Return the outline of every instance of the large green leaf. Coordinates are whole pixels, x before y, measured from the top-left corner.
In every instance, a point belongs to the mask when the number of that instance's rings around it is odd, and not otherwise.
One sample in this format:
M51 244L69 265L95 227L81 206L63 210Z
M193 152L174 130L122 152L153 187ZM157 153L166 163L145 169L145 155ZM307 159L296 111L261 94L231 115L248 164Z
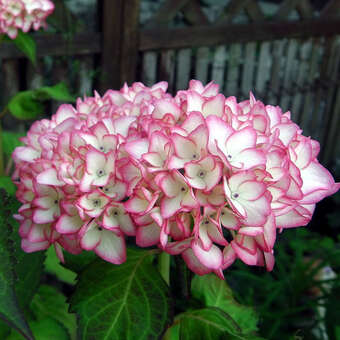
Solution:
M68 312L69 305L66 301L66 297L59 291L55 288L47 285L41 285L37 293L34 297L31 304L31 309L33 313L37 320L41 320L47 317L53 319L63 325L67 330L72 340L76 339L76 315Z
M231 290L225 281L210 273L209 275L201 276L196 275L192 281L191 291L192 289L192 295L203 302L206 307L218 307L233 318L240 327L243 333L249 333L257 330L258 317L252 308L241 305L235 301Z
M61 264L65 267L73 271L74 272L79 273L84 270L87 266L93 262L98 258L96 254L94 252L90 251L83 251L83 252L77 255L76 255L66 252L64 254L65 263Z
M179 325L179 339L184 340L210 340L229 339L227 340L245 339L241 334L240 330L234 320L218 308L211 307L203 309L189 311L181 314L176 319L176 321Z
M0 189L0 196L2 199L0 207L0 226L1 230L0 237L0 317L24 335L28 339L32 339L32 334L26 322L23 314L19 307L18 301L15 292L14 252L13 245L9 240L11 236L12 228L10 224L9 218L11 218L12 212L10 209L11 205L10 198Z
M30 321L30 327L32 328L35 340L70 340L70 338L65 327L54 319L50 318L46 318L36 321ZM5 340L22 340L24 339L21 335L17 333L12 331L11 335Z
M39 88L35 90L37 94L37 98L42 99L53 99L58 101L62 101L69 102L75 101L75 97L72 96L69 91L65 83L61 82L53 86L47 86Z
M152 263L153 251L129 250L128 250L126 262L118 266L99 260L91 264L80 273L79 280L74 294L71 298L71 308L78 314L80 339L94 339L98 340L119 339L131 340L154 339L159 339L165 328L171 322L171 317L169 289Z
M42 102L46 100L53 99L59 101L63 101L70 102L76 99L70 94L68 89L66 85L62 82L52 86L45 86L37 89L18 92L16 95L11 98L7 106L12 115L19 119L35 119L44 112L44 107Z
M39 115L43 113L44 109L43 104L37 100L35 90L28 90L26 91L22 91L18 93L13 97L11 99L8 104L8 108L12 115L19 119L24 119L22 120L31 119L35 119Z
M12 40L15 45L31 60L33 64L36 64L36 45L34 39L29 35L19 30L18 31L17 37L13 40Z

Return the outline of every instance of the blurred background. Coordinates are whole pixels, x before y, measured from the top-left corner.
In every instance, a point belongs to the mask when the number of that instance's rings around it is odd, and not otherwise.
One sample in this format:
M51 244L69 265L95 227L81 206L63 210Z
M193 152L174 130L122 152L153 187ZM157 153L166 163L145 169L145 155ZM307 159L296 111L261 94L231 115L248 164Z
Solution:
M34 34L37 45L38 61L35 67L12 45L3 42L0 49L0 108L19 91L65 82L74 96L92 96L95 89L102 95L109 88L118 89L126 82L142 81L146 86L162 80L168 81L170 94L186 88L190 79L198 79L205 83L213 80L220 85L220 91L226 96L235 96L241 101L249 98L249 91L266 104L279 105L285 111L291 111L292 119L302 127L304 135L317 139L321 145L320 162L329 168L336 180L340 181L340 0L278 0L266 1L244 0L55 0L56 10L48 20L48 30ZM237 294L239 302L253 306L260 316L260 334L269 339L340 339L340 283L337 275L340 266L338 233L340 226L340 193L318 204L313 220L307 228L287 231L278 236L281 240L276 249L276 265L272 273L264 273L262 269L253 269L238 263L226 274L227 280ZM33 121L20 121L7 114L3 120L3 130L24 134ZM38 118L49 117L57 110L58 103L51 101L44 104L44 114Z

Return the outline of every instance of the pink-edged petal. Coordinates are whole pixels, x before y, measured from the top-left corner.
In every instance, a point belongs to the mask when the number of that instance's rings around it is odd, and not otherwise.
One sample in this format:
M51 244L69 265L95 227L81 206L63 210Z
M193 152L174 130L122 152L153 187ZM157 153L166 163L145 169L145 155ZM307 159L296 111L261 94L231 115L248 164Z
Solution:
M260 182L250 181L246 181L241 184L240 185L237 190L238 195L243 199L241 200L253 201L259 199L265 193L266 189L266 185Z
M141 159L143 154L146 154L148 151L149 145L149 141L146 139L139 139L132 141L125 144L125 149L129 154L130 155L136 159Z
M126 261L126 249L124 237L116 235L114 232L104 229L100 231L101 235L101 239L99 243L94 250L96 254L105 260L114 264L120 264Z
M209 115L213 115L221 117L224 113L224 108L225 98L222 94L218 94L218 95L208 100L203 104L202 111L204 117L208 117Z
M22 249L27 253L29 253L43 250L47 249L50 245L49 241L37 242L30 242L30 241L26 239L22 239L21 244Z
M238 244L237 242L233 241L232 240L231 245L237 256L239 258L245 263L249 265L257 265L258 258L257 256L257 252L256 252L253 254L249 252L244 248L239 245Z
M168 197L164 197L161 202L161 214L163 218L168 218L174 215L177 211L181 209L181 200L182 200L181 196L177 196L170 198Z
M96 225L92 223L91 225L81 239L80 244L83 249L88 250L92 250L97 247L97 246L101 240L101 232Z
M139 246L143 247L147 247L158 244L160 239L160 228L156 223L152 223L152 224L146 226L138 227L136 233L136 244Z
M62 186L65 184L64 182L59 180L57 176L57 171L53 167L42 172L38 175L36 179L39 184L49 185L58 186Z
M205 266L199 261L191 248L189 248L182 252L183 261L184 260L185 261L189 269L195 273L199 275L204 275L209 273L213 270Z
M72 234L78 232L84 223L84 221L82 221L78 215L71 216L66 214L62 214L64 215L60 216L56 224L56 229L59 233L64 234Z
M208 268L213 269L218 269L221 267L223 258L221 250L216 246L213 244L210 248L209 250L204 250L202 246L199 241L193 241L192 244L192 249L199 262Z

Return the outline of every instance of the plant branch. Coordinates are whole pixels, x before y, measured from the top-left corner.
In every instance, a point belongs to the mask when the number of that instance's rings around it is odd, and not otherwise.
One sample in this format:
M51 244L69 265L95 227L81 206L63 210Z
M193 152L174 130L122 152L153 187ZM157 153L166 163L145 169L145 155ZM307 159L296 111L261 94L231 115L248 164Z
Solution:
M164 252L160 253L158 260L158 268L161 275L165 282L169 285L170 283L170 255L163 251Z

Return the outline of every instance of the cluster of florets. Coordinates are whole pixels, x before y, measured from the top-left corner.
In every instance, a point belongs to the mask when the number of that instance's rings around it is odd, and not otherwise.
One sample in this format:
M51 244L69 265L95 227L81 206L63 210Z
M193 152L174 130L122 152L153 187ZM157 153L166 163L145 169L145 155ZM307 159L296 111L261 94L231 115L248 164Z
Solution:
M218 94L218 85L210 83L204 87L199 81L192 80L188 90L180 91L173 97L167 93L167 83L161 82L150 88L135 82L131 87L125 86L119 91L108 90L102 98L96 93L94 97L77 100L76 107L62 104L51 120L45 119L34 123L23 141L26 145L15 149L14 156L16 170L13 178L18 187L17 197L23 203L18 215L23 249L28 252L46 249L53 243L59 257L63 261L62 248L74 254L91 250L105 260L118 264L126 261L125 236L133 236L140 247L158 246L167 253L181 255L191 270L199 274L214 272L219 275L238 258L247 264L265 266L270 271L274 264L273 248L277 230L305 225L310 221L316 202L338 190L339 186L325 168L316 159L319 149L318 142L303 136L299 127L291 121L289 112L283 113L279 107L266 106L251 95L249 100L237 103L236 98Z
M11 39L15 39L18 33L18 29L27 32L31 29L38 30L40 27L45 25L45 19L54 11L54 4L49 0L0 0L0 34L3 33L7 34Z

